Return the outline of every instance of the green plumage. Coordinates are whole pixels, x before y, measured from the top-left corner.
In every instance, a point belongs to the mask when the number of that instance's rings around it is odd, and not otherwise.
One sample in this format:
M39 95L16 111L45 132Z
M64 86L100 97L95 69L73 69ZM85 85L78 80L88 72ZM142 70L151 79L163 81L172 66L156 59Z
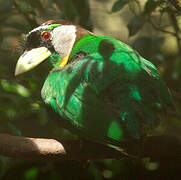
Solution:
M56 112L58 112L65 122L65 126L81 136L98 142L118 145L126 141L133 139L140 139L145 136L162 133L160 129L164 130L165 121L161 114L166 114L167 109L172 103L169 92L157 71L156 67L151 63L143 58L129 46L119 41L109 37L88 35L77 41L72 50L68 64L62 68L58 67L56 62L55 67L49 74L44 84L42 91L42 97L46 103L50 105ZM56 54L49 59L54 59Z

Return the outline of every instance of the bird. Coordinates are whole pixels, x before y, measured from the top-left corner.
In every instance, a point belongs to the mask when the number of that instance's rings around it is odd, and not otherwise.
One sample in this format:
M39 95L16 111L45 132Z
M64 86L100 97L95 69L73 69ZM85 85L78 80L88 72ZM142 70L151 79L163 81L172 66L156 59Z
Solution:
M130 143L144 142L145 138L164 134L167 128L167 120L168 110L173 108L173 102L171 94L165 83L162 79L155 65L141 56L140 54L128 45L117 39L107 36L103 36L97 35L75 24L65 20L50 20L31 30L26 36L24 51L17 62L15 70L15 75L19 75L32 69L47 60L53 67L45 80L41 93L42 98L45 103L53 108L54 112L59 114L65 128L85 139L98 143L109 145L113 147L123 149Z

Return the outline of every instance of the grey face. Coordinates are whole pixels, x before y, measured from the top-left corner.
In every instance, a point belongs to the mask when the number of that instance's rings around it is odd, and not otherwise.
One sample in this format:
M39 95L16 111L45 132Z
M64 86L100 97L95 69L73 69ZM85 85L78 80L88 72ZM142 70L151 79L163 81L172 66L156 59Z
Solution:
M50 30L48 28L48 26L44 26L37 28L33 30L28 34L26 39L25 42L25 50L29 50L28 51L34 48L42 47L46 47L50 52L55 52L57 53L63 58L69 54L72 48L76 38L76 27L72 25L62 25ZM44 36L44 32L45 33L49 34L49 38L47 38Z
M51 33L50 29L49 31L45 31L50 34L50 38L44 39L44 37L42 33L43 31L43 29L38 29L38 30L30 32L27 36L25 40L25 50L28 51L35 48L41 47L45 47L52 52L55 51L53 45L52 47L51 38Z
M76 39L76 27L72 25L67 25L54 24L50 25L44 25L34 29L28 34L25 41L25 45L24 54L20 57L16 66L15 75L20 74L29 70L35 67L46 59L51 56L52 53L56 53L63 59L67 62L71 51Z
M72 25L63 25L56 28L52 31L52 37L51 42L53 46L53 47L58 54L63 58L68 55L69 55L71 51L73 46L76 39L76 27Z

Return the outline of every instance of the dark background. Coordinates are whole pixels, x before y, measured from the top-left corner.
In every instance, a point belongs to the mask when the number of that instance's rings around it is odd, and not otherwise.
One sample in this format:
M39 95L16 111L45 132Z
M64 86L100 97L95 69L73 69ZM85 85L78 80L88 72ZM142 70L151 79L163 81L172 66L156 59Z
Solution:
M177 136L181 136L181 122L179 116L181 109L181 43L180 39L181 17L181 1L177 0L91 0L30 0L26 1L20 0L0 0L0 133L7 133L20 136L38 137L62 139L73 139L77 136L72 134L67 130L61 128L56 121L60 118L50 109L46 107L41 99L40 92L44 81L51 67L46 63L42 64L33 70L17 77L14 77L15 66L19 56L22 53L23 41L25 34L45 21L52 19L66 19L74 22L98 34L113 36L129 44L133 47L144 57L152 62L157 66L160 73L173 95L174 100L178 113L178 117L171 114L167 117L171 121L168 131ZM113 180L121 179L125 180L130 179L181 179L180 166L169 159L164 159L164 164L159 162L153 162L148 158L144 158L140 160L130 160L126 159L118 160L104 160L90 161L85 169L83 168L82 163L77 161L55 161L49 162L14 159L0 156L0 179L7 180L47 180L88 179L102 180L106 179Z

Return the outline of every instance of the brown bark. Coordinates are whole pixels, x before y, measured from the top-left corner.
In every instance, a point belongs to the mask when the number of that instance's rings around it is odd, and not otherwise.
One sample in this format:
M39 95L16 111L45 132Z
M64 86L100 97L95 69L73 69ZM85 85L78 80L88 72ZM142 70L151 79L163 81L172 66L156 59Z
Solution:
M161 160L166 158L175 159L181 162L180 153L181 155L181 138L174 136L155 136L147 138L142 145L141 151L137 151L136 146L133 146L133 144L127 144L127 148L129 155L125 153L104 145L88 141L84 141L76 140L72 141L60 142L54 139L33 138L14 136L7 134L0 134L0 155L17 158L24 159L38 159L51 160L55 159L66 160L77 160L100 159L110 159L131 158L146 157L150 157L156 160Z
M102 145L94 143L88 142L82 142L78 140L66 142L60 142L54 139L33 138L14 136L6 134L0 134L0 155L11 157L26 159L58 159L58 158L63 160L70 159L78 160L89 159L96 159L115 158L119 158L124 157L126 156L120 153L122 152L117 151L112 148Z

